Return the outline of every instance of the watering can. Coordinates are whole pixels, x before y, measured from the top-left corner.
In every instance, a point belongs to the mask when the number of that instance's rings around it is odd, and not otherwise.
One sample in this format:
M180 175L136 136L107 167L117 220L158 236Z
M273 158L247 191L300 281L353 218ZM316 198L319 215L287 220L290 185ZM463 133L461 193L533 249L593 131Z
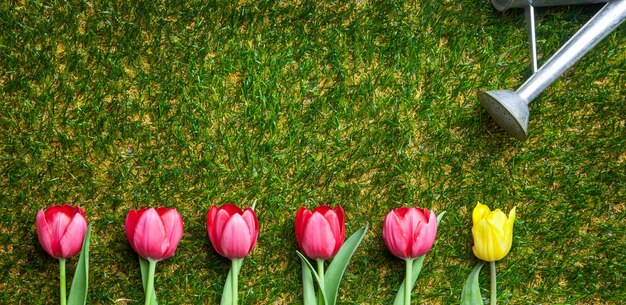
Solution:
M516 139L524 141L527 137L527 132L529 112L528 104L532 102L537 96L578 60L620 25L626 18L626 0L611 0L607 1L591 0L492 0L492 4L497 10L502 11L512 8L525 8L526 23L531 56L531 67L534 73L516 91L508 90L479 91L477 95L480 102L496 123ZM539 68L537 68L536 43L534 13L534 7L582 4L603 3L607 3L577 32L554 54Z

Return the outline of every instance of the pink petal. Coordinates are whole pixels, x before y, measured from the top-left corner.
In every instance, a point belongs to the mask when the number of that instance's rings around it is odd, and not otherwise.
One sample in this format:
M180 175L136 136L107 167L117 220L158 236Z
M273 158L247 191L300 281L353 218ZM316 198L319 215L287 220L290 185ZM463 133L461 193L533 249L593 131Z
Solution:
M67 227L64 234L59 243L60 244L61 256L63 258L69 258L77 254L81 251L83 243L87 228L87 223L84 217L80 213L76 213Z
M64 234L66 229L69 224L71 219L71 215L67 213L67 209L57 206L53 206L46 211L46 219L50 227L52 235L53 244L53 248L55 251L56 257L61 254L61 249L59 243L61 239Z
M253 242L253 234L242 216L238 214L234 214L225 225L223 231L220 245L224 256L231 259L236 259L245 257L250 249L250 246Z
M329 223L320 213L313 213L304 229L302 248L303 252L311 259L321 259L326 260L335 254L334 251L337 241Z
M169 242L169 248L165 251L163 259L168 258L173 255L183 234L184 226L183 221L181 216L175 208L168 209L168 208L161 207L157 209L157 211L163 223L166 233L166 237Z
M383 224L383 238L389 250L394 256L405 259L409 257L408 248L409 233L405 221L400 215L404 215L406 211L402 210L399 216L394 209L386 215Z
M302 248L302 244L303 240L305 225L308 221L312 214L312 212L307 209L303 207L302 207L297 211L295 221L294 227L295 226L296 237L298 245Z
M208 235L210 240L213 245L217 242L217 238L215 232L215 220L218 210L219 210L217 206L213 205L209 210L207 213L206 222L206 227Z
M133 249L135 249L134 240L134 234L136 226L138 219L138 215L137 211L133 210L130 210L127 215L125 222L125 230L127 238Z
M135 251L142 257L147 259L148 258L156 260L161 260L165 251L169 248L169 241L166 237L165 229L162 221L155 209L151 208L145 211L139 218L135 228L134 239Z
M252 209L248 208L244 211L242 216L248 227L252 235L252 241L249 247L248 252L250 252L254 247L257 241L258 234L259 232L259 227L258 220L255 213Z
M437 221L436 217L433 212L429 212L425 209L416 209L418 214L421 215L417 218L419 219L413 232L413 237L411 251L411 256L414 258L419 257L424 255L431 249L435 239L437 230Z
M49 225L46 220L44 210L42 209L37 213L36 220L36 225L38 237L40 243L43 249L50 255L54 257L58 257L54 254L59 254L58 247L58 243L56 243L54 241L50 226ZM55 243L57 246L55 248Z

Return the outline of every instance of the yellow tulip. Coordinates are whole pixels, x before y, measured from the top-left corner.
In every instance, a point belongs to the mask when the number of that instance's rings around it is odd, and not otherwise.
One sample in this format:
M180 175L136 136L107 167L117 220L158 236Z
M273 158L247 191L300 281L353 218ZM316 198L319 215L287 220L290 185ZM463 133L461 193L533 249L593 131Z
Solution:
M472 214L473 222L472 233L474 241L474 245L472 249L476 257L482 260L490 262L497 261L507 255L511 248L512 242L513 225L515 220L515 207L510 211L508 217L499 209L492 211L488 206L478 203L474 209Z

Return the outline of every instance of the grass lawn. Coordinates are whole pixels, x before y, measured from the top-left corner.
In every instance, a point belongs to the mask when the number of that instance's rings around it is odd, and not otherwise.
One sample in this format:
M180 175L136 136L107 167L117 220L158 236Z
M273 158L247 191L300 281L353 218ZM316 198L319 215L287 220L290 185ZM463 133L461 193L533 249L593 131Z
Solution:
M300 262L295 252L294 214L300 206L342 205L346 212L348 235L370 222L371 228L352 261L340 289L340 304L390 304L404 275L404 262L388 253L381 236L382 219L390 209L407 204L447 212L413 293L414 304L458 304L463 283L476 261L472 253L471 212L477 201L507 211L516 205L518 214L511 253L498 263L498 297L501 304L622 304L626 298L626 28L621 26L553 84L530 106L529 139L525 143L512 139L500 130L476 101L478 89L516 89L530 74L523 10L495 11L488 0L412 1L225 1L65 1L45 2L25 0L0 2L0 304L56 304L58 299L58 263L40 248L35 229L35 213L41 208L64 203L82 206L92 227L89 304L143 304L138 260L125 238L124 220L129 209L162 205L179 209L185 222L185 232L175 256L157 265L156 292L162 304L217 304L230 263L212 249L204 226L208 207L230 202L249 207L255 200L261 229L257 246L244 263L240 277L240 304L302 304ZM597 11L601 5L537 9L540 65ZM488 297L488 271L480 275L483 297ZM68 262L68 273L72 275L77 258Z

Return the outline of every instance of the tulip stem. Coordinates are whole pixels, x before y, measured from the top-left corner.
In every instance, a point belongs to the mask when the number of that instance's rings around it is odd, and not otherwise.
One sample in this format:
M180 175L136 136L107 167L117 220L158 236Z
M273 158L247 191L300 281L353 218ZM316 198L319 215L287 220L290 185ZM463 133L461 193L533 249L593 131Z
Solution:
M242 259L232 259L231 262L231 285L232 301L232 305L237 305L238 303L238 277L242 262Z
M156 262L158 262L151 259L147 259L149 263L148 278L148 282L146 286L145 305L151 305L154 292L154 282L155 272Z
M62 258L59 259L60 273L60 304L62 305L66 305L67 301L66 294L66 260Z
M491 285L490 294L490 305L496 305L497 300L496 296L497 296L496 272L496 268L495 261L491 261L490 264Z
M324 277L324 260L320 259L316 259L317 264L318 274L320 280L319 281L319 290L320 290L318 294L318 304L321 305L325 305L324 298L322 292L325 288Z
M406 259L405 260L406 264L405 283L405 287L404 285L405 290L404 292L405 296L404 301L404 305L410 305L411 301L411 292L413 287L409 284L412 283L412 272L414 259L408 258Z

